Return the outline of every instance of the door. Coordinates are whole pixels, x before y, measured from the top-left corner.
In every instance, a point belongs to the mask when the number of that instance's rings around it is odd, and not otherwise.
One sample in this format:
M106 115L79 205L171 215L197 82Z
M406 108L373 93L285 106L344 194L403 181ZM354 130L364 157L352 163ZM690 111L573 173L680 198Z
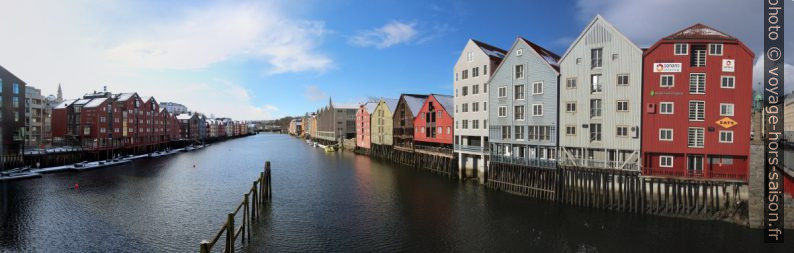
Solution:
M703 173L703 159L704 159L703 155L688 155L687 160L688 170L691 175L702 175Z

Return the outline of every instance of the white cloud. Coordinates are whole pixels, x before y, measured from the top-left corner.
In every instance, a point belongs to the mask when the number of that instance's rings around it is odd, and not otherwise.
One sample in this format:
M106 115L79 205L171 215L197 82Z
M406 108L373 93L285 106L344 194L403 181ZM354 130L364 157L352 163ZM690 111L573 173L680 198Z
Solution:
M333 60L319 52L318 48L327 31L322 22L297 19L289 16L273 4L224 1L201 5L172 2L105 1L91 0L59 1L4 1L0 2L0 9L13 10L0 16L0 34L15 34L3 42L0 52L0 64L31 85L41 89L44 94L54 94L58 84L62 82L65 97L74 98L107 85L112 92L136 91L145 96L154 96L160 101L181 102L195 111L238 119L265 119L278 116L281 112L275 105L262 103L246 86L251 84L230 82L224 71L212 71L213 64L240 59L261 64L264 73L271 74L290 72L323 71L333 67Z
M313 101L318 101L323 100L329 97L327 93L321 90L315 85L311 85L305 88L305 96L308 100Z
M381 49L404 43L408 43L415 39L418 33L416 27L417 23L415 22L408 23L397 21L392 21L382 26L382 27L370 30L361 31L350 39L350 42L356 45L364 47L375 47Z
M139 38L128 41L108 50L107 54L110 59L141 68L193 69L200 68L238 56L257 58L267 61L273 67L267 72L278 73L311 70L323 71L332 67L331 59L315 51L318 42L326 32L322 22L310 21L293 21L283 16L274 8L257 4L236 4L234 5L221 5L187 11L181 19L166 24L152 24Z

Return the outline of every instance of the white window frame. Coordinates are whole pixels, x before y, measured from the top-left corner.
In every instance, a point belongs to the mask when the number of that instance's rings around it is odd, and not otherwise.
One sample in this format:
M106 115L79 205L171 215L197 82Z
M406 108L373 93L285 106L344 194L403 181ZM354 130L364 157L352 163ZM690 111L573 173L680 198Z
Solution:
M734 131L728 130L720 130L719 133L719 142L722 143L733 143L734 141ZM729 133L730 139L729 141L725 140L723 140L723 133L725 133L727 137Z
M520 48L516 50L516 55L518 56L522 56L523 54L523 49Z
M731 103L720 103L720 116L734 116L735 114L735 105ZM723 106L729 106L730 110L730 114L724 113L723 112Z
M473 53L471 52L467 52L467 60L468 62L472 62L473 60Z
M576 109L576 104L578 104L574 101L570 101L566 102L565 112L570 113L575 113L577 108ZM569 110L569 105L573 105L573 110Z
M629 100L617 100L616 103L616 112L628 112L630 111L629 104ZM625 102L626 106L625 110L621 110L619 105L623 102Z
M519 121L524 121L526 113L525 112L525 106L523 105L515 105L514 108L514 120ZM520 115L515 111L520 107L521 109L521 113Z
M721 76L720 81L720 86L721 88L730 89L735 89L736 83L735 76ZM732 80L731 84L733 85L731 86L725 86L725 82L723 82L727 79L728 79Z
M628 138L629 136L630 128L628 126L624 125L617 125L616 128L616 137L621 138ZM620 128L625 128L625 135L618 135L618 129L622 129Z
M577 87L577 82L576 84L577 78L573 77L571 78L567 78L566 81L566 89L576 89ZM571 85L572 84L574 85Z
M533 104L532 107L532 116L540 117L543 116L543 104ZM540 108L540 114L535 114L535 108L538 107Z
M506 88L508 87L504 86L500 86L499 88L498 86L498 98L503 98L507 97Z
M526 92L525 88L526 88L524 84L520 84L513 86L514 90L514 100L524 100L525 98ZM520 92L519 94L519 90L520 88ZM520 94L520 98L519 96Z
M675 85L675 75L660 75L660 87L669 88L674 87ZM670 77L672 82L671 84L667 85L664 84L664 78L666 77Z
M689 44L687 43L675 43L674 46L674 55L688 55L689 53ZM679 53L678 52L678 46L683 46L684 48L684 52L683 54Z
M687 146L690 148L704 148L705 144L705 128L701 127L690 127L686 130L688 130L687 139ZM699 132L702 132L702 140L703 138L702 144L704 145L698 146L694 146L690 145L690 141L689 130L693 130L691 129L697 129L702 130ZM695 141L697 145L697 138ZM695 137L697 137L696 135Z
M691 121L699 121L697 122L704 121L705 119L705 110L706 106L705 101L701 100L690 100L688 104L688 120ZM702 117L697 117L697 112L694 113L696 113L694 119L691 119L693 118L689 116L692 115L692 110L691 106L692 102L699 102L703 104L703 111L702 115L699 115Z
M497 112L498 117L507 117L506 112L506 110L507 106L499 106Z
M674 167L674 156L664 155L663 156L659 156L659 167L670 168ZM669 159L669 165L665 165L663 161L666 159Z
M660 114L669 115L675 114L674 113L674 102L660 102ZM665 105L670 105L670 112L666 112L663 110L664 106Z
M515 64L513 70L513 75L514 79L521 80L523 80L525 77L525 68L523 64ZM518 67L521 67L521 77L517 76L518 72Z
M616 82L616 86L629 86L630 84L630 79L631 79L629 74L625 73L623 74L617 74L616 77L617 78ZM628 81L624 84L622 84L621 85L620 80L622 76L625 76L627 80L625 81Z
M543 82L541 81L537 82L533 82L532 85L532 94L534 95L538 95L543 94ZM539 92L536 92L536 84L537 85L538 85L537 87L539 87Z
M690 73L689 90L689 94L706 94L707 76L707 74L705 73ZM702 75L703 77L703 88L702 92L693 92L692 89L692 76L694 75Z
M724 48L722 43L712 43L710 44L709 45L709 50L708 54L711 55L718 56L722 56L723 54L723 50ZM712 46L719 46L719 54L713 54L712 51Z
M659 131L658 141L667 141L672 142L674 138L674 129L670 128L660 128ZM669 130L670 134L670 138L668 139L664 139L662 133Z
M565 134L568 136L575 136L576 134L576 126L574 125L566 125L565 128ZM568 131L569 127L571 129L573 129L573 133L569 133Z

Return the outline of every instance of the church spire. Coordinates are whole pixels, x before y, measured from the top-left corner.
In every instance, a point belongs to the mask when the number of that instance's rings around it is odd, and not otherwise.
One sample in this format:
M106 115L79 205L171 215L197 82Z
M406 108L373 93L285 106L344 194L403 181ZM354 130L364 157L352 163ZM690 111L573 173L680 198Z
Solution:
M61 102L63 101L63 98L61 85L59 82L57 93L56 101L60 103Z

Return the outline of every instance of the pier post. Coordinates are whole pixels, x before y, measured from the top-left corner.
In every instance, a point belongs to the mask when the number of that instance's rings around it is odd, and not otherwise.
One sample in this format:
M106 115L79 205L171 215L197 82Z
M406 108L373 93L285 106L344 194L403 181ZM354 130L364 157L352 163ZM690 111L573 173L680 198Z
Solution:
M210 251L209 242L205 240L202 240L200 243L200 253L209 253Z
M234 231L234 213L229 213L227 216L226 246L226 251L224 252L233 253L234 251L234 246L235 242L234 237L235 232Z
M244 196L244 209L242 225L242 240L245 241L246 239L246 232L248 235L248 242L250 242L250 223L249 202L249 195L247 192Z

